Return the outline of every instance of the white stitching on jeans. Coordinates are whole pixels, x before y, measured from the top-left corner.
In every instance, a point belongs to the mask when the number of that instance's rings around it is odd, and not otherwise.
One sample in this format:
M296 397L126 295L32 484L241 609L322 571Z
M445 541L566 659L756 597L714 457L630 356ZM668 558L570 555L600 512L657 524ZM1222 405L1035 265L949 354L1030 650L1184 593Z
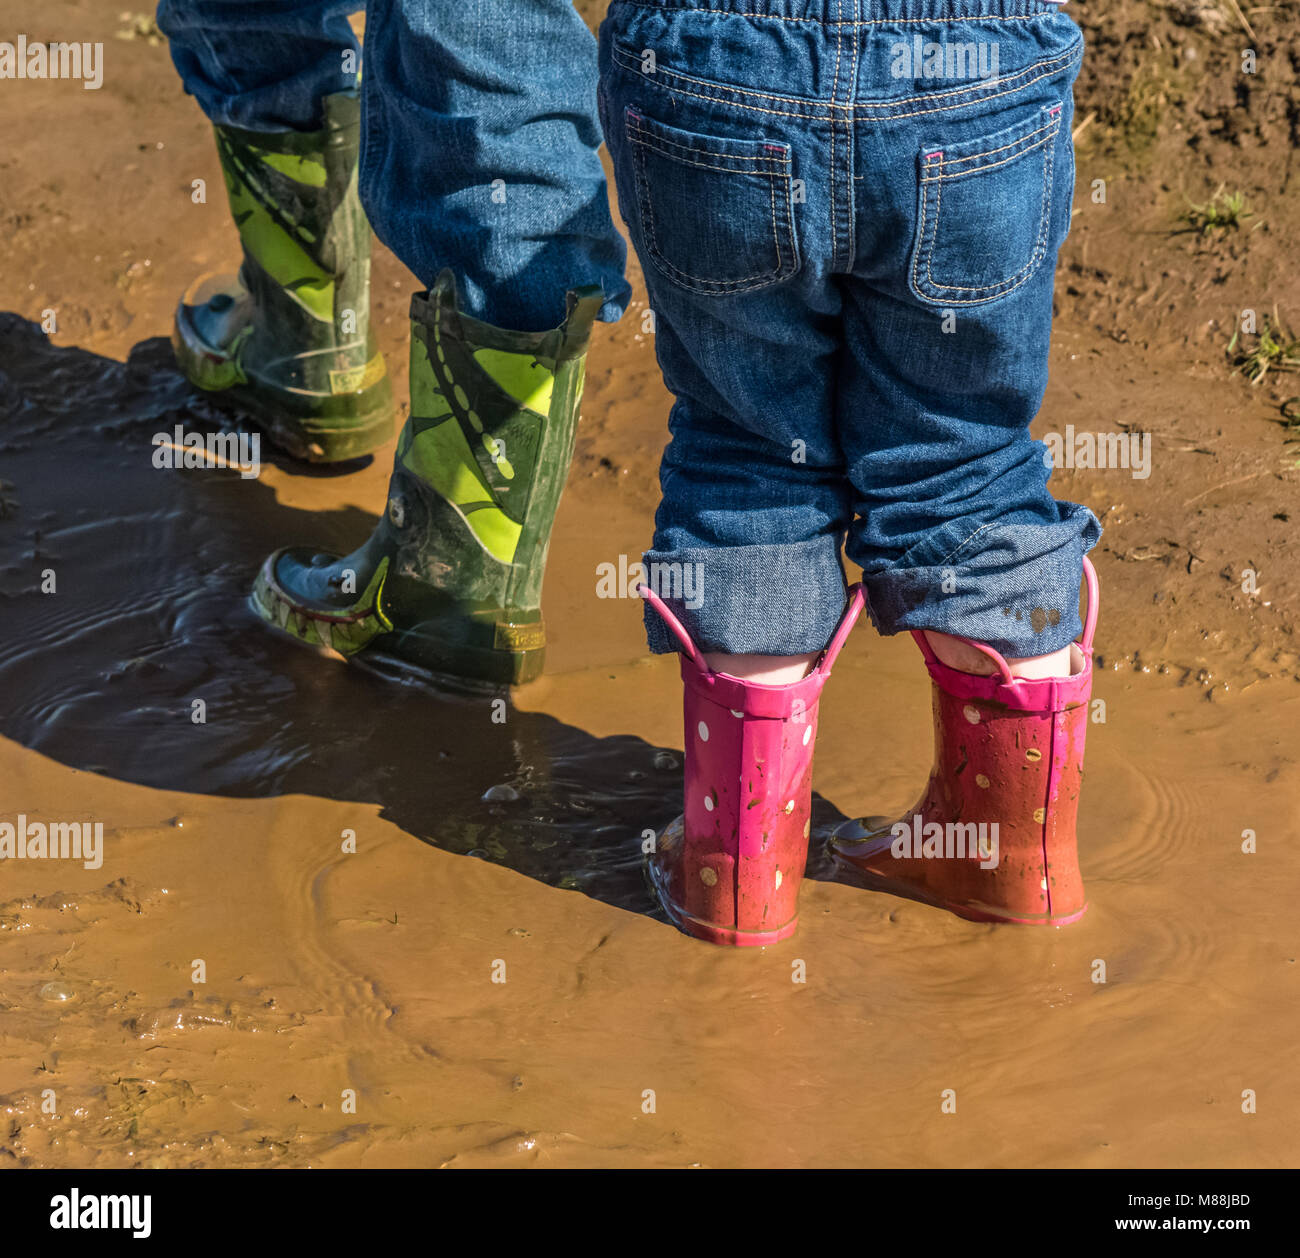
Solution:
M658 12L706 12L724 16L732 16L825 26L846 26L850 27L884 25L919 24L935 25L974 21L991 22L1032 21L1052 14L1056 10L1046 10L1029 14L1004 16L982 15L941 18L905 18L838 21L813 18L790 17L766 13L721 9L700 5L687 6L655 4L651 5L637 4L636 0L620 0L620 2ZM1043 0L1043 2L1055 5L1058 0Z
M765 100L804 106L800 111L785 111L766 109L695 92L679 87L665 89L758 112L819 116L819 111L840 111L863 112L892 110L904 105L927 103L952 97L966 97L956 105L904 114L887 113L879 119L885 121L897 117L909 117L995 98L1007 92L979 96L980 87L968 87L940 93L930 93L888 101L840 102L762 92L682 73L661 67L655 72L660 77ZM1016 79L1039 69L1051 70L1062 64L1078 59L1082 52L1082 42L1076 42L1069 50L1054 57L1035 62L1009 77L992 80L983 86L1015 83ZM614 58L623 68L640 75L639 62L616 43L613 48ZM1041 74L1018 86L1029 86L1043 78Z
M750 174L769 177L780 177L788 173L780 170L748 169L736 169L715 163L690 159L674 154L665 153L652 143L637 139L632 142L679 164L725 173ZM701 154L697 156L710 156L707 154Z
M658 245L644 164L644 149L654 147L633 135L631 141L638 186L640 219L647 236L647 242L652 262L671 280L689 291L712 296L730 295L766 287L788 278L797 271L798 257L792 234L794 225L789 221L788 196L786 212L793 250L788 272L780 244L777 214L777 183L783 182L788 191L790 178L789 171L746 172L730 171L700 162L683 163L726 173L758 173L768 180L770 209L777 255L776 271L735 281L711 280L682 271L668 260ZM629 118L624 122L629 133L640 130ZM672 156L668 160L683 161L680 157ZM788 152L783 160L788 167L789 159Z
M850 268L853 266L856 249L856 192L854 170L856 151L856 134L851 115L847 130L848 162L848 171L849 177L847 190L848 204L848 261ZM853 46L853 62L851 72L852 93L856 94L858 81L861 41L855 40ZM854 14L860 13L860 0L855 0Z
M1056 72L1054 68L1003 92L977 97L935 109L918 110L901 114L893 114L854 120L858 122L884 122L965 108L969 105L980 104L1020 92L1045 78L1051 77ZM805 118L811 116L805 112L777 110L730 101L722 97L689 91L680 87L671 87L664 90L742 110L777 116ZM816 121L828 121L827 117L814 117Z
M957 179L991 170L1014 161L1049 142L1047 137L1026 146L1018 152L994 162L949 174L943 172L942 168L944 164L942 160L931 165L937 169L941 172L933 177L922 177L922 183L935 183L950 182Z
M942 167L977 160L1014 147L1045 132L1059 130L1059 118L1004 145L980 153L949 159L946 150L941 150L942 155L938 165ZM975 167L970 170L954 172L950 177L967 174L989 167ZM996 165L1001 163L991 163Z
M770 211L774 244L777 260L777 274L780 275L784 268L781 246L779 236L777 221L776 190L777 181L774 177L769 179Z
M698 162L690 162L684 157L665 151L669 148L676 149L692 158L709 157L731 162L788 164L790 160L788 152L778 156L755 155L751 156L734 155L713 151L703 146L689 146L668 139L637 124L629 122L628 131L635 134L634 142L659 152L667 158L687 164L703 164ZM756 171L750 172L741 170L733 173L781 173ZM746 141L746 143L767 143L763 141ZM716 169L726 169L720 166Z
M918 230L920 239L913 256L912 285L914 294L929 302L942 302L951 306L969 306L985 304L1010 294L1029 280L1046 254L1045 243L1049 225L1050 192L1054 167L1054 145L1048 145L1045 152L1043 185L1040 200L1040 230L1030 259L1020 271L994 285L980 286L945 285L933 280L930 268L941 209L942 179L921 181L935 183L936 201L933 230L927 247L926 228L927 222L926 211L928 198L923 186L921 201L921 218ZM932 296L921 289L916 275L922 252L926 256L926 280L933 289L949 292L972 292L984 294L978 298L960 299ZM1026 154L1043 145L1044 141L1025 149Z
M836 136L837 122L832 118L830 129L830 145L829 196L832 249L831 258L833 267L838 255L837 211L835 194L836 186ZM842 31L836 26L836 55L832 94L832 102L837 101ZM841 0L836 0L837 16L841 13Z
M993 522L988 522L978 527L952 550L936 562L938 567L947 563L963 550L966 546L983 532L995 526Z

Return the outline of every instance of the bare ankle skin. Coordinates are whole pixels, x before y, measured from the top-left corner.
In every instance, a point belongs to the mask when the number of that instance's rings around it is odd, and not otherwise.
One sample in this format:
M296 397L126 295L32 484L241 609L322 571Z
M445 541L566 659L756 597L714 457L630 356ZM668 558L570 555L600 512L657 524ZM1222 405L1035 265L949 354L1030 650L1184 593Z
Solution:
M729 654L717 652L704 652L704 658L713 671L750 682L768 685L783 685L802 680L819 657L820 652L794 656L777 656L750 654Z
M999 670L990 658L963 640L945 634L926 630L925 634L928 642L941 662L959 671L981 676L994 674ZM1036 657L1005 657L1013 676L1028 679L1058 678L1070 676L1082 670L1082 655L1071 645L1050 654Z

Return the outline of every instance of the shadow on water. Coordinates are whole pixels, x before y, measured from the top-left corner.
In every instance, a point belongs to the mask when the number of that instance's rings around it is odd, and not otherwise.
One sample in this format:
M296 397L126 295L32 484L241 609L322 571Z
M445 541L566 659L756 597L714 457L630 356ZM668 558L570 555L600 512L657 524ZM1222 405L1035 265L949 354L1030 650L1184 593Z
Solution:
M306 512L283 506L265 483L225 469L171 470L152 466L156 432L221 430L223 418L176 373L165 339L138 343L124 364L79 349L54 346L36 325L14 314L0 316L0 734L67 765L146 786L218 796L262 797L296 793L379 804L383 816L422 840L453 852L479 855L548 884L569 887L622 908L651 912L640 874L639 835L680 812L681 759L632 736L598 738L548 716L514 709L507 695L464 695L385 678L322 658L266 630L245 605L258 562L279 544L310 543L347 552L369 532L375 518L357 509ZM507 802L483 802L484 792L504 785L519 794ZM825 801L816 800L815 824L839 817ZM204 723L192 720L196 699L205 706ZM42 592L46 572L53 572L55 592ZM26 801L5 799L5 811L21 810Z

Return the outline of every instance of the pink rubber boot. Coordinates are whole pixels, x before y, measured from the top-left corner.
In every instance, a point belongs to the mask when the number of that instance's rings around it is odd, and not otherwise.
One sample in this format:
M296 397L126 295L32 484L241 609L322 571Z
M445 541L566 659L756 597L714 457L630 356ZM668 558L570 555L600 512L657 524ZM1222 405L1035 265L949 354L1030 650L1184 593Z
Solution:
M935 765L924 796L910 813L897 821L872 817L842 825L830 842L831 852L867 887L922 901L971 920L1062 926L1080 919L1087 907L1077 856L1076 818L1092 681L1092 647L1098 612L1098 583L1091 561L1083 559L1087 606L1082 638L1074 648L1081 656L1081 669L1067 678L1032 680L1013 678L1005 659L989 647L970 642L998 664L999 675L983 677L961 672L938 661L923 633L913 634L925 657L933 685Z
M816 667L803 680L782 686L753 683L712 671L683 626L658 596L644 586L639 589L683 645L685 752L685 813L666 828L647 862L647 872L658 897L673 922L686 933L719 945L760 946L788 938L797 927L797 901L806 861L811 815L811 780L819 698L833 664L865 603L861 586L852 586L844 616Z

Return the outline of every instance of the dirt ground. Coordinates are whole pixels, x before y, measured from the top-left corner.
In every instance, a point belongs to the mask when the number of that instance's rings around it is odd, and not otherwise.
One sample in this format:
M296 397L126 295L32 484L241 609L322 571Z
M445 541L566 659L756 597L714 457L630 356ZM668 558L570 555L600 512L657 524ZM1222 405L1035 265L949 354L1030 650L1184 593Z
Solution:
M166 341L176 297L199 272L233 268L239 249L222 196L192 202L193 179L221 188L210 130L144 25L95 0L10 0L11 28L35 39L103 40L109 69L97 93L61 81L0 87L0 814L104 821L104 865L0 864L0 1166L1295 1166L1300 1115L1294 1081L1300 790L1300 574L1289 551L1299 526L1300 376L1276 368L1252 385L1237 362L1260 338L1233 336L1245 310L1300 337L1300 4L1072 2L1090 45L1076 93L1077 175L1073 228L1059 264L1051 383L1035 433L1121 430L1152 435L1152 471L1058 469L1052 487L1101 516L1100 723L1092 727L1079 846L1092 909L1065 931L980 926L842 884L815 853L795 939L766 950L718 950L682 937L654 912L639 878L639 837L680 811L680 694L672 659L645 657L638 606L594 596L597 564L639 555L649 537L669 405L642 322L644 287L621 324L596 329L574 467L557 522L544 596L550 639L547 675L516 693L503 726L485 699L390 682L265 634L243 602L262 556L294 541L352 548L369 530L384 496L391 451L344 475L269 463L260 477L153 469L151 434L212 415L175 375ZM929 687L909 642L856 632L822 703L815 836L844 817L907 807L929 768ZM373 309L390 364L404 363L411 276L377 247ZM1204 226L1204 204L1243 195L1236 225ZM483 804L497 783L519 798Z

